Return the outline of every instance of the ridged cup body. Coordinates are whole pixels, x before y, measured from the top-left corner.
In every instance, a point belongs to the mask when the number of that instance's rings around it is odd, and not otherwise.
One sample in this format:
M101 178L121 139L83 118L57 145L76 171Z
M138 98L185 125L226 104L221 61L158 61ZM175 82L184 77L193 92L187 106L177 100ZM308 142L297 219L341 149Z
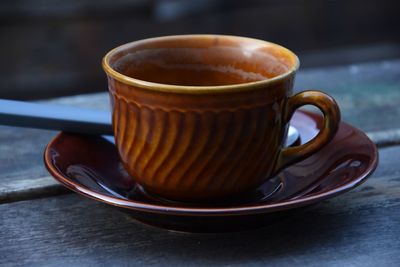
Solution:
M116 143L121 159L128 173L148 191L167 198L185 200L207 199L224 197L247 191L262 183L272 175L278 154L283 145L288 125L283 124L282 117L286 99L291 93L293 80L292 76L287 79L257 90L222 94L175 94L144 89L125 84L109 77L109 85L113 114L113 125Z
M287 99L292 93L293 82L298 63L297 57L287 49L271 43L242 37L211 35L189 35L156 38L131 43L117 48L108 53L103 60L103 66L108 76L109 89L113 114L112 118L116 144L125 169L146 191L169 199L194 201L228 197L251 190L274 175L277 158L286 137L287 127L284 117Z

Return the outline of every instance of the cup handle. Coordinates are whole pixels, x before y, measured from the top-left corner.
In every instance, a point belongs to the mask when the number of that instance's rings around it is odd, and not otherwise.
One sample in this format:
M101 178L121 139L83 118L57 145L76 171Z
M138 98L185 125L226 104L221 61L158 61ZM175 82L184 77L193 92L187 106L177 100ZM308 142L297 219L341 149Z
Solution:
M293 147L283 148L280 152L277 159L274 172L275 174L284 168L301 160L316 152L333 139L338 129L340 121L340 111L336 102L332 97L320 91L311 90L301 92L289 98L286 105L286 109L283 116L283 121L285 124L289 122L296 109L305 105L313 105L320 109L324 116L324 121L323 126L317 136L305 144Z

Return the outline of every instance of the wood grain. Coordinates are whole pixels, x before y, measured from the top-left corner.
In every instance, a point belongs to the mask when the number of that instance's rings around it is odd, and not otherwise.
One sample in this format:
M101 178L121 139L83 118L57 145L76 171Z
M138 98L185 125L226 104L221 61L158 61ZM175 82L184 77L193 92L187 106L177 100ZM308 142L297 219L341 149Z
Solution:
M113 208L73 194L0 205L2 246L0 246L0 265L5 266L91 266L135 266L139 265L152 266L195 266L214 265L229 266L234 265L255 266L397 266L400 261L400 238L400 229L397 223L400 219L400 173L397 168L400 157L400 146L380 149L381 163L376 172L366 183L355 190L338 197L311 207L288 219L261 229L229 234L189 234L170 232L146 226L135 222L124 214Z
M334 96L338 102L342 112L342 119L365 131L369 132L369 136L381 146L400 144L400 105L400 60L391 60L364 64L306 70L299 71L295 87L297 91L308 89L320 89ZM35 184L34 180L49 176L42 163L42 153L47 143L57 132L50 131L0 126L0 203L16 201L23 199L52 195L63 191L57 184L42 190L39 182ZM102 93L82 95L53 99L40 102L106 110L109 110L108 93ZM22 181L29 181L24 188ZM35 189L31 189L33 184Z
M321 90L330 94L338 101L342 114L342 119L367 132L380 131L396 128L400 128L400 108L398 104L400 101L400 60L393 60L338 67L323 68L300 71L295 83L296 90L317 89Z

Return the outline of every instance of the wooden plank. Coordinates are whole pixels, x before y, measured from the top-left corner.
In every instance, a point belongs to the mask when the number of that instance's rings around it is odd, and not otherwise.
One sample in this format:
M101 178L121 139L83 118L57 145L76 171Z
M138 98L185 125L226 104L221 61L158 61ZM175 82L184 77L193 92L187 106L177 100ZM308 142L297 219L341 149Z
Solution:
M49 175L43 164L43 159L42 157L44 149L50 139L56 135L56 132L52 131L2 126L0 126L0 203L3 203L31 198L35 198L54 195L67 192L64 188L57 183ZM47 103L76 106L86 108L90 108L102 110L109 110L107 95L103 93L101 94L93 94L85 96L76 96L45 101Z
M400 105L400 60L392 60L365 64L317 69L303 70L297 75L296 90L313 89L322 89L336 98L341 108L343 120L347 121L369 133L370 137L381 146L393 145L400 143ZM62 188L43 189L42 193L38 182L33 192L31 189L33 182L27 183L25 189L20 181L32 181L48 176L42 162L42 153L48 141L54 136L56 132L40 130L0 126L0 203L14 201L31 197L52 195ZM108 93L103 93L73 96L44 101L46 103L68 105L105 110L109 109ZM13 186L14 182L19 186Z
M35 180L45 177L49 175L43 164L43 152L47 142L57 133L43 130L29 129L25 129L13 127L0 126L0 201L10 201L10 197L22 194L15 191L28 190L33 186ZM20 181L27 181L26 185ZM40 187L36 187L36 190L40 190ZM49 185L47 182L45 186Z
M57 195L68 193L71 192L65 188L58 183L50 176L46 176L44 177L36 177L33 179L17 179L7 182L3 181L0 186L0 203L5 203L30 199L40 198Z
M400 224L400 174L397 169L400 158L400 146L380 149L381 163L376 172L366 183L353 191L306 209L300 214L265 228L236 233L220 234L190 234L171 232L145 226L135 222L125 214L110 207L74 194L0 205L2 246L0 246L0 265L5 266L129 266L202 266L206 265L283 266L397 266L400 261Z
M338 101L342 114L342 119L363 130L369 132L381 131L396 128L400 128L400 108L398 104L400 101L400 60L375 62L337 67L310 69L301 70L297 78L295 85L297 91L309 89L318 89L326 92L330 94Z
M384 147L396 145L400 144L400 129L398 128L396 129L386 130L382 131L372 132L368 133L369 138L379 147Z

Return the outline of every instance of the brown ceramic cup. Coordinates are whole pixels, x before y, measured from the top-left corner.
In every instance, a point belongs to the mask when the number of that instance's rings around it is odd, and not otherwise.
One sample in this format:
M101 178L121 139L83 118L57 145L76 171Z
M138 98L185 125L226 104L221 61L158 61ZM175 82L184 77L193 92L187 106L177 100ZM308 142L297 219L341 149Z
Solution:
M299 161L314 153L330 141L336 133L340 119L340 112L333 98L319 91L305 91L292 96L293 81L299 65L298 57L286 48L264 41L241 37L214 35L183 35L148 39L125 44L110 51L103 59L103 68L107 74L113 114L113 126L116 143L121 159L127 172L147 191L165 198L184 201L209 200L237 195L253 189L289 165ZM287 148L283 148L290 119L296 108L309 104L318 107L324 115L324 124L319 134L311 141L303 145Z

